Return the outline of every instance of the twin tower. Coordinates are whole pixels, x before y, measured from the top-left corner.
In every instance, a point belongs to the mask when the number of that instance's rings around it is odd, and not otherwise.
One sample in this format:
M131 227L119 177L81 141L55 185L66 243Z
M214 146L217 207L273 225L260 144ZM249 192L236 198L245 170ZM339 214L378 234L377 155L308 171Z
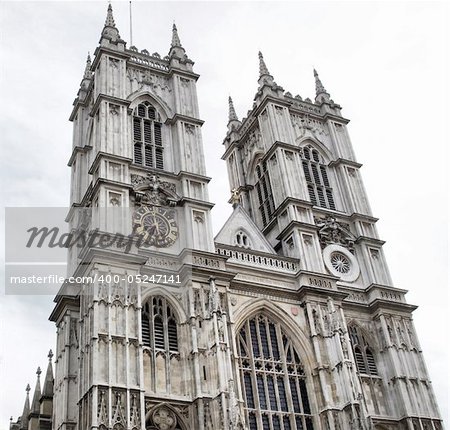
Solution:
M50 364L51 393L42 401L39 380L34 408L25 407L22 417L10 426L18 430L145 430L326 430L369 429L440 430L442 424L411 316L416 307L405 302L405 290L393 286L361 177L340 106L333 101L315 71L316 100L294 96L277 84L259 53L259 81L252 108L241 121L229 99L229 118L223 157L228 168L233 213L214 239L212 231L208 190L196 88L197 76L173 25L171 49L166 57L138 50L121 39L109 5L106 22L92 61L88 60L70 119L73 123L71 203L68 219L71 229L130 238L130 244L72 246L69 251L68 272L87 281L62 285L50 318L57 326L54 379Z

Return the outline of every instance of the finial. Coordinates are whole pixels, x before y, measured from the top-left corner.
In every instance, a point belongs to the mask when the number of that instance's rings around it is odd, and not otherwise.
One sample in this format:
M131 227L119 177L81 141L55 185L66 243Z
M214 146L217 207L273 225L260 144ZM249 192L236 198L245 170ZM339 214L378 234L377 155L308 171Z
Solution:
M50 348L48 355L49 360L50 362L52 361L53 353L51 349Z
M115 28L115 24L113 16L113 12L112 8L111 3L109 3L107 11L107 17L105 23L105 27L111 27Z
M26 389L27 395L28 395L31 389L30 385L28 384L27 383Z
M229 104L229 122L234 121L238 121L238 119L233 103L231 96L230 95L228 100Z
M36 373L39 380L40 376L40 375L42 372L40 367L38 367Z
M314 73L316 89L316 96L322 93L327 93L327 92L322 83L319 77L317 70L314 67Z
M264 75L270 75L270 74L266 65L264 61L263 55L260 50L258 53L259 59L259 69L260 77Z
M172 41L171 46L174 47L180 47L182 46L181 43L178 33L177 28L175 22L173 22L172 33Z

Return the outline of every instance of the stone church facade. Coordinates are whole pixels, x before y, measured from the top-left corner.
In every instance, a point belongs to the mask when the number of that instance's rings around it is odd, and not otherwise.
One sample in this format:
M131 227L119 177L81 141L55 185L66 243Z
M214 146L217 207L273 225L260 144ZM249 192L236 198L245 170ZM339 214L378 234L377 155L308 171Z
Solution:
M368 200L340 106L333 101L314 70L317 97L313 101L284 91L270 73L260 52L258 89L247 116L239 121L230 97L228 131L223 142L234 212L214 239L212 232L208 191L196 89L197 75L174 26L170 51L167 57L127 47L115 25L111 5L93 61L89 58L71 116L73 132L71 207L67 218L72 232L83 230L134 237L129 244L71 246L69 250L69 274L88 277L89 282L62 285L50 318L57 326L57 343L41 391L40 372L31 404L27 396L22 417L10 427L15 430L108 430L204 430L223 429L274 430L314 430L378 429L441 430L443 426L411 317L415 307L405 300L406 291L393 286Z

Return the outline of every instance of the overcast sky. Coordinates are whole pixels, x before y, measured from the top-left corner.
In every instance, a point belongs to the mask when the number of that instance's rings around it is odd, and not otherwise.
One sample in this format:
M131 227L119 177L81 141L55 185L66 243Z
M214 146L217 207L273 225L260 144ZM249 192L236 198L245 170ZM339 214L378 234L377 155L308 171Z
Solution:
M201 75L198 85L201 118L205 121L203 135L208 173L213 177L209 194L216 206L213 211L214 228L216 233L230 212L228 183L224 162L220 160L227 121L227 96L232 94L238 115L242 118L250 108L257 88L258 68L257 51L262 51L271 74L285 90L303 97L314 97L313 66L317 68L323 83L333 99L343 107L343 115L351 120L349 130L358 160L364 164L362 172L374 215L380 218L378 225L395 286L409 290L408 301L421 307L414 313L416 326L443 416L448 414L448 364L447 199L448 92L449 10L445 2L228 2L136 2L133 7L133 45L165 56L169 50L172 21L176 21L183 46L195 63L194 70ZM2 199L3 206L67 206L69 198L69 170L67 164L71 151L71 124L68 119L81 79L87 53L95 51L106 15L107 2L0 2L1 54L0 108ZM47 319L52 307L52 296L2 296L0 354L1 375L0 430L7 429L10 414L16 418L21 414L27 382L34 391L36 366L47 366L47 352L55 344L55 327ZM112 2L116 24L122 37L129 42L128 2Z

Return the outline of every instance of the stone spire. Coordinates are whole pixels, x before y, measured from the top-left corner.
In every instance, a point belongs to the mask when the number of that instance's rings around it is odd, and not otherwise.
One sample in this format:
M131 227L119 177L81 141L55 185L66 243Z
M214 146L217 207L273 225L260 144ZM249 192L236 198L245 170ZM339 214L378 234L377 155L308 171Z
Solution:
M90 69L91 67L91 60L90 53L88 53L83 79L91 79L92 77L92 73Z
M260 78L262 78L264 76L268 76L272 78L273 80L273 78L270 74L264 60L263 55L260 50L258 54L259 58L259 70Z
M39 366L36 372L37 376L37 380L33 398L30 412L39 414L40 410L41 387L40 380L41 370Z
M228 99L229 107L229 115L228 126L228 130L231 131L235 129L241 125L241 121L239 121L239 120L236 113L231 96L230 95Z
M173 23L172 30L172 36L171 47L169 53L169 57L176 60L183 61L187 60L187 55L186 57L185 49L182 47L180 39L178 34L178 30L175 23Z
M229 122L236 120L238 120L238 119L233 103L233 101L230 95L228 100L229 104Z
M316 90L316 101L325 102L329 102L330 100L330 96L328 92L327 92L320 79L318 73L314 67L315 86Z
M120 38L119 32L115 24L112 7L109 3L107 11L107 15L102 33L102 36L100 42L104 39L108 40L116 45L118 41L123 42Z
M169 52L170 63L171 67L184 69L192 72L192 65L195 63L187 57L186 52L181 43L177 28L175 23L173 23L172 30L172 35L171 46Z
M89 52L88 54L85 69L83 74L83 78L80 84L80 88L78 92L78 98L81 100L85 100L87 94L92 81L91 63L91 58Z
M275 82L273 77L270 73L268 69L264 60L263 54L259 50L258 54L259 60L259 77L258 82L259 86L258 91L255 97L255 100L260 99L265 94L269 94L276 96L282 96L284 89Z
M51 349L48 354L49 361L45 378L43 388L42 396L50 398L53 397L53 392L54 380L53 373L52 360L53 354Z
M105 22L105 27L108 27L115 28L115 23L113 15L113 12L111 4L109 4L108 7L107 12L107 16Z
M182 47L181 42L179 37L177 28L175 22L173 23L172 32L172 39L171 46L172 48L177 47Z
M27 384L26 389L26 397L20 421L20 428L23 429L28 429L28 418L30 411L30 406L29 393L31 389L29 384Z

